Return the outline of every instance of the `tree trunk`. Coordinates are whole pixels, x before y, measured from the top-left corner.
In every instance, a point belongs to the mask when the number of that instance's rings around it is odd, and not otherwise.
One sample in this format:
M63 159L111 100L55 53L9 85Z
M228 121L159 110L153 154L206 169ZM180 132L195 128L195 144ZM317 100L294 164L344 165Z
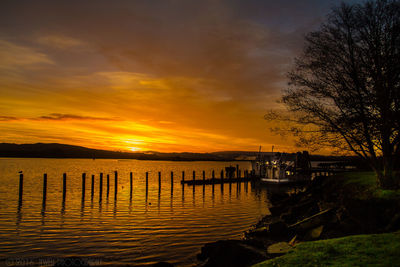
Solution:
M397 180L396 173L393 168L393 157L391 156L385 156L382 158L383 168L380 169L382 170L377 171L378 184L380 188L385 189L396 189L399 187L399 183Z

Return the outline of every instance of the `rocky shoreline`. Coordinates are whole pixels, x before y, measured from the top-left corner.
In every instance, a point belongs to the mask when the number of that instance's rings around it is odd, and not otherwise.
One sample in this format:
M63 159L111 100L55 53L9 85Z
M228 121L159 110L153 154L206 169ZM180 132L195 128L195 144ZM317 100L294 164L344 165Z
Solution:
M327 239L359 234L368 234L390 232L400 229L400 203L389 199L361 198L357 196L359 188L353 185L345 185L344 177L339 176L325 177L317 177L303 190L294 194L280 193L272 194L268 197L272 205L270 209L271 214L266 216L247 232L243 240L222 240L204 245L197 256L200 262L199 266L207 267L216 266L250 266L259 262L279 256L284 254L299 242Z

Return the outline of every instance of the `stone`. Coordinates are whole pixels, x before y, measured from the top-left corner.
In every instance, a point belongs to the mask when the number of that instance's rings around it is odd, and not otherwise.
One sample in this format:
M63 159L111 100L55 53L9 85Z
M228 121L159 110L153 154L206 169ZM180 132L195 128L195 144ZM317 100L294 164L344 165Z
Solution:
M400 229L400 214L398 213L394 215L388 225L386 226L385 231L395 231Z
M197 255L197 258L202 261L206 261L201 265L205 267L220 266L230 266L234 267L245 266L249 266L267 259L267 255L264 249L259 249L250 245L243 241L239 240L222 240L212 243L208 243L201 248L201 253Z
M288 244L290 243L284 242L280 242L273 244L269 246L268 245L267 252L269 254L284 254L291 250L292 248L293 247Z
M288 227L285 222L284 222L280 220L276 222L270 224L268 230L269 234L273 237L280 237L284 238L287 236L288 232Z
M296 231L305 231L316 227L331 221L332 216L335 216L335 214L332 215L333 211L332 209L327 209L304 219L294 224L289 226L292 229L296 229Z
M284 221L284 222L288 224L292 224L296 222L298 219L298 217L294 215L291 211L289 211L286 213L281 214L280 219Z
M310 240L314 240L318 239L321 235L324 228L324 227L322 224L321 226L314 228L308 231L305 235L303 239L304 240L308 241Z
M273 206L269 208L270 213L274 216L278 216L285 212L288 209L287 206L281 205L276 205L278 206Z
M296 243L297 235L296 235L287 243L291 246L294 246L297 242Z

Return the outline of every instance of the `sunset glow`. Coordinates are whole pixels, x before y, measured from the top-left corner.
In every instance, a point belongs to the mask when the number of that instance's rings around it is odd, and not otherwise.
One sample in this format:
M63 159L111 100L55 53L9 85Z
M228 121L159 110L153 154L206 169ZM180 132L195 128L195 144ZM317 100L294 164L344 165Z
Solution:
M287 3L286 22L274 12L282 7L270 3L257 12L255 6L209 1L206 6L202 1L159 3L156 10L150 3L138 1L125 1L111 7L101 0L95 10L87 3L72 4L41 1L23 1L23 3L8 2L2 4L0 24L0 128L2 135L0 142L22 143L53 142L120 151L207 152L226 150L257 150L260 145L269 150L273 144L277 150L296 151L291 139L283 139L270 133L269 126L262 116L271 108L280 106L276 102L286 85L285 73L301 47L298 42L306 31L318 24L324 13L334 1L319 4L307 3L299 11L293 3Z

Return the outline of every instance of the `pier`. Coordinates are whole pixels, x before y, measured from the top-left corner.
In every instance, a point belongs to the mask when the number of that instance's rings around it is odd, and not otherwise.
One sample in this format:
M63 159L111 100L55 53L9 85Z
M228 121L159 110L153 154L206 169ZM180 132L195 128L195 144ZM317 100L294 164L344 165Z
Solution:
M237 183L235 184L257 181L261 178L253 171L245 170L242 172L238 165L235 167L225 167L225 169L220 170L220 177L216 179L215 170L210 170L211 177L207 178L204 169L201 173L200 177L196 177L196 171L192 171L192 179L185 179L185 171L182 171L181 180L180 182L183 187L186 185L190 186L203 185L228 184ZM320 176L329 176L346 171L343 169L337 169L321 167L301 171L294 170L289 174L294 176L309 175L311 180L313 177ZM95 182L97 180L94 174L90 175L91 179L91 187L89 187L91 199L93 202L95 187L95 183L98 183L99 193L99 201L102 202L103 188L103 173L98 174L99 180ZM19 175L19 188L18 192L19 198L19 206L22 206L24 185L23 181L24 177L22 171ZM67 196L67 173L62 173L62 202L65 203ZM47 186L48 180L48 176L45 172L43 176L43 207L45 207L48 190ZM81 189L82 201L84 201L86 192L86 173L82 173L82 182ZM134 188L133 185L133 173L130 171L128 184L130 200L132 197ZM114 198L117 199L118 189L118 171L114 171ZM110 190L110 174L106 174L106 196L108 201ZM145 189L147 193L149 189L149 172L145 172L143 178L145 181ZM174 182L174 172L170 170L170 186L171 192L173 192ZM162 174L159 170L158 175L158 189L161 190L162 178L161 180Z
M247 182L255 180L255 178L236 178L232 179L216 178L209 178L211 179L193 180L183 180L182 179L181 184L194 185L206 185L217 184L232 183L236 183Z

